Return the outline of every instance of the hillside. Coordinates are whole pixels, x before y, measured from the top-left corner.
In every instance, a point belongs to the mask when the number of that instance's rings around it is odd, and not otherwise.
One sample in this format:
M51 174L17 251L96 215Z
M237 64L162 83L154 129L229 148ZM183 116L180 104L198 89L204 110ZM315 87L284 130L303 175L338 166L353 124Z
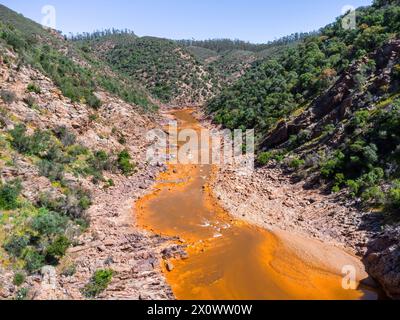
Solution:
M144 109L152 109L154 105L148 92L131 79L115 73L102 61L91 54L73 45L57 32L53 30L46 30L36 23L17 14L4 6L0 5L1 29L1 38L19 54L20 63L26 63L40 70L55 81L65 95L73 101L84 101L95 109L102 103L92 94L98 89L105 90L123 99L124 101L138 105Z
M340 19L321 30L319 34L308 37L299 45L271 59L259 62L252 68L235 84L210 101L207 107L215 122L229 128L255 128L258 142L258 165L274 164L286 170L298 181L307 181L306 187L323 190L337 195L345 205L355 206L365 213L357 228L367 229L373 234L366 260L370 273L381 282L386 290L393 296L398 296L398 266L389 263L399 256L400 248L390 242L399 222L399 148L400 138L398 129L400 84L400 9L398 1L376 1L373 6L357 9L357 28L353 30L342 30ZM383 266L391 270L385 273ZM379 234L382 229L387 233Z
M127 42L114 37L113 39L107 38L87 41L86 45L117 72L126 76L144 85L153 96L162 102L181 105L188 104L200 104L204 102L212 96L218 91L218 80L191 53L170 40L150 37L132 38Z
M223 86L226 87L234 83L250 69L255 62L276 56L288 49L297 45L302 39L309 34L294 34L266 44L254 44L238 40L221 39L207 40L203 41L185 40L176 41L177 43L185 47L200 61L211 70L218 78Z
M131 200L140 197L162 167L150 166L145 160L146 132L156 126L157 116L150 111L152 100L146 91L130 80L116 75L101 61L73 46L56 32L47 30L2 6L0 12L0 241L0 299L92 299L102 294L104 298L169 299L172 295L160 272L149 273L145 266L146 254L156 260L165 248L167 239L155 238L144 234L126 222L129 217ZM40 284L41 277L53 277L58 274L52 285L45 287ZM124 277L124 271L134 267L136 274L128 278ZM102 284L93 282L103 274L106 282ZM107 246L99 243L99 239L107 239ZM108 285L112 290L103 294ZM137 255L137 250L142 250L142 256ZM120 258L127 259L125 263L120 262ZM117 276L111 270L119 270Z

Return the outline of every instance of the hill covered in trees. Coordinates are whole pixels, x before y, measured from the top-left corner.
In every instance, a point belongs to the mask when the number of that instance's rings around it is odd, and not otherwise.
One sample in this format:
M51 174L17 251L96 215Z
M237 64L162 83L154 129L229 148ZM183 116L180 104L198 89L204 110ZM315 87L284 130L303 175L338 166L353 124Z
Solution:
M201 104L220 92L222 86L230 85L243 75L245 70L251 67L254 62L275 55L289 47L295 46L307 34L296 34L265 44L253 44L239 40L219 39L202 41L184 40L176 41L151 37L138 37L130 30L105 30L96 32L69 36L72 42L85 52L94 54L101 60L105 62L116 72L144 85L154 97L164 103L181 104Z
M200 41L192 40L180 40L176 42L185 47L199 60L214 72L224 86L228 86L232 84L237 80L257 61L272 57L282 52L288 48L296 46L301 40L313 33L298 33L273 41L268 42L265 44L255 44L239 40L223 39L213 39Z
M318 34L307 37L297 46L289 49L273 58L260 61L237 82L208 103L207 108L217 122L229 128L255 128L260 151L259 162L265 164L272 160L283 161L306 176L318 174L322 181L328 182L335 193L343 188L352 196L361 198L365 204L371 204L383 207L391 212L400 204L398 196L399 188L398 176L399 172L397 118L399 102L400 54L399 50L400 10L398 1L376 1L373 6L357 9L357 28L353 30L342 29L341 18L322 29Z
M46 30L40 25L22 16L3 6L0 6L1 30L1 38L20 55L20 63L26 63L42 71L55 81L65 95L75 101L84 101L93 107L97 107L102 103L92 94L98 89L102 89L118 96L128 102L136 104L146 109L153 107L149 95L145 89L129 78L112 72L106 64L92 54L66 41L65 37L53 30Z
M108 63L114 70L131 78L143 84L151 93L155 97L164 103L189 104L199 103L203 102L213 95L218 89L218 82L214 75L197 60L190 52L179 46L175 42L165 39L149 37L136 38L129 42L123 41L118 41L119 37L115 37L111 40L108 38L101 38L87 43L99 57Z

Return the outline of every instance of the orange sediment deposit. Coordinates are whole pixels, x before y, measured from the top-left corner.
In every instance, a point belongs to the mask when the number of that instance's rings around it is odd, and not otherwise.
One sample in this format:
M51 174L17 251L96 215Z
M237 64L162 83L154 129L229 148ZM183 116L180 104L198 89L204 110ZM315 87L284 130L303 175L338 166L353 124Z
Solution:
M255 300L288 299L376 299L375 293L361 288L354 290L345 290L342 285L343 279L342 271L344 266L354 266L357 283L367 276L359 259L340 249L301 236L279 231L268 231L234 218L220 206L209 185L213 175L213 165L170 165L165 173L161 174L153 193L136 202L137 221L139 226L154 233L180 238L187 246L188 259L184 259L164 262L165 275L176 297L183 300L190 299L209 300L251 299ZM179 120L179 128L200 128L200 124L192 115L191 109L172 113Z

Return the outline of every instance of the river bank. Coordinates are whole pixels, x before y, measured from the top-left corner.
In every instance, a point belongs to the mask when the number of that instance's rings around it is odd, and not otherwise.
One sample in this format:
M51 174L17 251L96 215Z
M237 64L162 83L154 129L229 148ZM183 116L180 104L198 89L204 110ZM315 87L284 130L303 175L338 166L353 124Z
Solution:
M336 247L358 257L364 271L370 273L361 282L366 285L377 289L382 297L388 297L396 299L400 298L400 270L397 262L400 256L400 245L398 241L399 227L384 224L384 216L372 210L363 210L347 199L343 193L335 194L326 194L323 190L316 188L310 188L307 181L294 178L293 174L282 169L279 165L273 163L265 167L258 167L252 172L245 176L237 175L238 168L233 165L225 165L218 167L210 184L210 188L222 207L233 216L237 218L270 231L277 235L283 242L294 244L304 238L319 242L323 246ZM200 112L198 116L204 124L209 127L213 126L207 116ZM329 257L324 257L328 263ZM302 255L307 254L303 250Z

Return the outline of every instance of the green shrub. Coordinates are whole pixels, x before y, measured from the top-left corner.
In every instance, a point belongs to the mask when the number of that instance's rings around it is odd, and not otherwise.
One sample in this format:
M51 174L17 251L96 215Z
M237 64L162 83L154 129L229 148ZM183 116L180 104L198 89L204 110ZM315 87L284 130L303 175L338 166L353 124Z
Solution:
M76 265L72 263L71 263L62 268L61 275L65 276L66 277L72 277L76 272Z
M395 65L393 70L394 76L395 78L400 80L400 64L396 64L398 65Z
M19 287L20 286L24 283L26 278L24 273L18 272L14 274L13 283L14 285Z
M28 136L25 131L27 131L25 126L21 124L14 126L14 129L10 130L9 133L11 136L11 144L15 149L21 153L43 157L46 153L54 144L50 132L46 131L36 130L32 136Z
M33 273L38 271L44 266L45 262L45 257L34 249L32 248L27 248L23 254L23 259L25 263L25 268L29 273Z
M370 203L374 205L380 205L384 203L385 201L385 195L382 190L381 187L377 186L372 186L374 187L370 187L363 192L361 198L362 196L362 200L366 203Z
M29 83L31 84L28 84L27 89L28 92L39 94L41 93L41 90L39 86L33 83Z
M292 159L289 164L289 167L293 169L298 169L302 166L304 166L305 162L305 161L301 159L295 158L296 159Z
M85 286L83 290L83 294L88 298L94 298L106 290L109 284L111 283L114 272L112 270L108 269L106 270L97 270L93 276L90 282Z
M390 190L389 191L388 199L388 203L387 207L392 211L394 211L399 214L400 210L400 180L395 180Z
M11 235L7 240L3 246L7 253L12 256L17 258L21 256L26 247L29 245L30 241L30 237L26 235L18 236L20 235Z
M42 176L46 177L50 180L54 182L55 181L63 182L64 178L64 166L61 164L46 160L41 160L39 164L39 174Z
M14 127L14 129L10 130L9 133L11 137L11 144L14 149L21 153L25 153L29 151L30 149L30 140L28 136L26 134L26 128L23 124L19 124Z
M366 110L362 110L362 111L355 112L355 113L353 117L350 122L350 124L354 129L357 128L364 128L368 123L368 121L370 117L370 111Z
M29 289L25 288L22 288L18 290L15 297L15 300L21 300L19 301L27 300L29 292Z
M47 247L46 252L46 261L47 261L52 264L58 264L58 261L63 257L70 246L71 244L69 240L69 239L64 236L59 236Z
M95 109L99 109L101 106L102 102L97 97L93 95L89 95L86 99L88 101L86 101L89 106Z
M65 147L68 147L73 146L76 142L76 135L70 131L67 127L63 126L60 126L54 129L54 131L57 137Z
M268 164L273 158L273 154L270 152L263 152L258 156L257 160L260 165L264 166Z
M321 165L321 175L325 178L329 178L333 176L337 171L337 170L343 166L343 162L345 158L345 156L341 151L337 151L333 157Z
M0 91L0 96L5 103L10 104L16 101L17 99L17 97L15 93L11 91L5 90L4 89Z
M122 151L118 156L118 161L117 159L119 169L123 172L124 175L129 175L133 173L135 169L135 165L131 163L131 157L128 151L126 150L124 151Z
M346 183L346 185L349 189L350 190L350 194L352 197L356 197L359 193L360 189L360 184L357 182L353 180L348 180Z
M33 135L29 137L30 143L30 147L29 154L35 155L40 157L44 157L49 150L54 144L51 133L48 131L35 130L34 134Z
M50 211L44 208L39 210L39 214L33 218L31 224L31 228L35 231L41 235L51 236L52 235L62 234L65 231L68 221L67 217L62 216L58 213Z
M51 211L60 212L75 220L83 218L83 212L89 208L91 204L91 198L89 193L79 188L68 188L66 191L65 197L55 197L48 193L44 193L40 194L39 204L44 207L45 207Z
M102 173L102 171L111 169L112 166L109 155L104 151L98 151L94 153L94 155L88 159L88 161L89 166L88 171L89 174L94 175L97 173Z
M19 207L18 199L22 190L22 186L20 180L14 180L9 182L8 182L3 185L0 186L0 209L5 210L13 210Z

